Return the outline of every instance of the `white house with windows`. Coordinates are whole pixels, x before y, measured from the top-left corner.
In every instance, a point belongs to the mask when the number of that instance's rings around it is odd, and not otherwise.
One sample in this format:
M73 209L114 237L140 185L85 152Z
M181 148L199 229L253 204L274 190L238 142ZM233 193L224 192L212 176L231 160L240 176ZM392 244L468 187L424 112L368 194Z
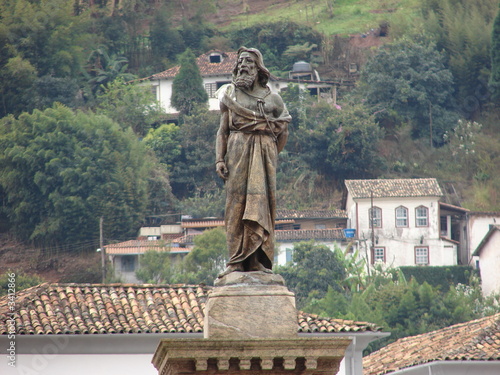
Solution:
M442 234L441 198L443 194L437 180L433 178L423 178L421 179L395 179L349 180L345 181L347 191L346 204L346 209L348 217L348 227L355 229L357 243L361 254L366 255L371 264L381 262L394 267L402 266L423 265L441 266L458 264L458 250L459 240L452 239L450 230ZM444 222L448 223L446 215Z
M237 52L225 52L213 50L198 57L196 61L203 80L203 84L209 97L208 106L210 110L219 110L219 102L214 93L223 85L231 82L233 69L237 61ZM289 83L293 83L321 99L334 103L336 99L336 87L341 82L321 81L316 71L312 70L310 64L303 62L297 62L290 73L290 78L286 79L272 76L268 85L273 92L280 92L287 89ZM149 81L155 94L157 99L168 114L176 114L179 112L175 108L171 106L170 99L172 95L173 80L180 70L180 66L176 66L167 70L142 79L142 81ZM352 84L343 82L343 86Z

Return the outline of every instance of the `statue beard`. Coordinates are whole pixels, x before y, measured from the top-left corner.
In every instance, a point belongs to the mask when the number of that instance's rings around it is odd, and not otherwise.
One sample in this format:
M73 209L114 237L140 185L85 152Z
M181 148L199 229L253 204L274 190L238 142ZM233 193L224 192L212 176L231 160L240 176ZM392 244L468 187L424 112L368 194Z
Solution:
M249 72L245 70L240 70L237 76L234 81L235 85L240 88L249 89L252 87L257 77L257 72L253 73Z

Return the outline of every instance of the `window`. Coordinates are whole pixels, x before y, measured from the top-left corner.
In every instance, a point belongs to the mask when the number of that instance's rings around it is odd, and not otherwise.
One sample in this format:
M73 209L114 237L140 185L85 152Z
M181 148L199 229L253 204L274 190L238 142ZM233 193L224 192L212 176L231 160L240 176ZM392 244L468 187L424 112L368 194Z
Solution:
M373 250L373 256L372 263L381 262L385 263L385 248L383 247L375 247Z
M415 264L418 265L428 265L429 263L429 254L428 247L416 247L415 250Z
M326 229L326 224L315 224L315 229Z
M217 84L215 83L206 83L205 86L205 90L210 98L214 98L215 97L215 93L217 89Z
M293 258L293 249L287 248L286 248L285 252L286 258L286 262L287 264L292 262Z
M396 216L396 227L408 227L408 209L405 207L401 206L396 208L395 212Z
M135 270L135 256L131 255L125 255L121 257L121 270L124 272L131 272Z
M369 209L369 227L372 228L381 228L382 226L382 211L379 207L374 207Z
M214 55L210 55L209 60L210 58L210 63L221 63L222 61L222 56L219 54L212 54Z
M415 213L416 219L416 227L424 227L428 226L428 208L424 206L420 206L416 208L416 215Z

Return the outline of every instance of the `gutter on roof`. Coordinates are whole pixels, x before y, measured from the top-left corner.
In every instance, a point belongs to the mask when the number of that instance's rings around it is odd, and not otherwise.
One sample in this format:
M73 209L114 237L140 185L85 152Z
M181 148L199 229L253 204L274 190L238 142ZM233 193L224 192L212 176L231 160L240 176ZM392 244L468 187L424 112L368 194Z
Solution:
M391 372L389 373L393 375L410 374L415 371L419 374L425 373L430 375L453 374L459 375L466 374L497 375L500 373L500 362L492 360L438 360L416 365ZM491 367L485 372L477 372L478 368L474 371L471 367L475 368L480 367ZM449 368L445 372L442 367ZM451 369L455 366L455 370Z

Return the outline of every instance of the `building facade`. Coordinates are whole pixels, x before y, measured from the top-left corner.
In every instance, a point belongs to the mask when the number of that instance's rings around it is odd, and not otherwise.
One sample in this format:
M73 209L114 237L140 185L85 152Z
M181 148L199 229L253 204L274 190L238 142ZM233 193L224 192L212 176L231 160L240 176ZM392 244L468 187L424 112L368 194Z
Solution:
M371 264L379 262L395 267L420 265L425 266L442 266L458 264L458 247L459 241L453 240L450 235L443 235L441 225L440 200L443 194L436 179L388 179L366 180L345 180L347 190L346 207L348 218L348 226L355 229L357 242L360 253L367 256Z

